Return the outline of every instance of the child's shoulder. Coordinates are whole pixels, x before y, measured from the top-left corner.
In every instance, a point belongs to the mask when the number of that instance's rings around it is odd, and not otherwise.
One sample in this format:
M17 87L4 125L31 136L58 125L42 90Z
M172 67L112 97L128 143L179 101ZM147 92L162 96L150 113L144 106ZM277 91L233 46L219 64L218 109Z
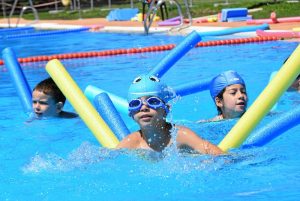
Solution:
M214 122L224 120L222 116L220 115L218 115L214 117L209 119L204 120L200 120L195 123L201 123Z
M139 131L136 131L128 135L119 143L118 148L140 148L140 145L143 140Z

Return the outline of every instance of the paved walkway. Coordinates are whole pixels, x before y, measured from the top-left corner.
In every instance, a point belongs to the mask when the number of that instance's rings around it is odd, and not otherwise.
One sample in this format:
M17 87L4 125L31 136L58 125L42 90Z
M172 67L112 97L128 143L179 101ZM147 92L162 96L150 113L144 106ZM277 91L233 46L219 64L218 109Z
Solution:
M104 18L92 18L88 19L68 20L40 20L36 23L46 26L49 25L49 26L57 24L58 25L65 25L65 26L69 25L94 26L94 25L98 26L111 27L120 27L121 29L125 27L129 28L130 27L134 27L143 29L143 25L142 22L130 21L108 21ZM205 28L209 27L214 28L226 28L231 27L250 26L243 22L213 22L211 23L193 23L192 27L197 27L197 29L201 28ZM294 23L284 23L270 24L270 29L273 30L291 30L296 27L300 27L300 23L298 22L299 23L292 22ZM158 27L156 22L153 23L153 28L160 29L167 29L170 27ZM7 20L5 19L0 19L0 25L2 25L2 27L6 24L7 26ZM20 24L27 24L33 21L23 20L24 19L20 20ZM12 19L10 23L14 25L16 23L17 19Z

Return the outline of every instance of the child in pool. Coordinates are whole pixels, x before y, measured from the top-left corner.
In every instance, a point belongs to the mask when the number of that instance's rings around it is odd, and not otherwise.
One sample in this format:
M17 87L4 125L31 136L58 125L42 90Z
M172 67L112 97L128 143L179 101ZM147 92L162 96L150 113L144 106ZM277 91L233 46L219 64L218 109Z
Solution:
M295 91L299 93L300 93L300 73L295 80L290 86L287 91L292 92L294 91L295 93Z
M32 96L32 105L33 111L35 115L37 118L48 117L72 118L74 118L78 116L77 114L69 112L66 112L62 110L66 100L65 96L63 94L52 79L53 78L48 78L35 85L37 86L33 89Z
M229 70L231 71L226 71L220 74L213 79L210 86L210 93L213 100L217 108L218 115L211 119L205 121L217 121L225 119L239 118L245 113L247 106L248 99L246 90L246 86L244 81L240 75L237 72ZM204 122L203 121L198 122Z
M218 155L223 153L221 149L207 141L201 138L195 133L187 127L172 124L166 121L166 117L169 111L170 105L166 104L172 97L170 91L167 86L160 81L157 77L153 76L142 75L136 78L129 88L128 96L129 106L129 115L139 124L140 130L133 132L122 140L116 148L141 149L147 149L159 152L163 151L167 147L174 143L176 143L177 148L181 149L190 149L203 154L207 154ZM171 131L177 131L176 139L172 139Z

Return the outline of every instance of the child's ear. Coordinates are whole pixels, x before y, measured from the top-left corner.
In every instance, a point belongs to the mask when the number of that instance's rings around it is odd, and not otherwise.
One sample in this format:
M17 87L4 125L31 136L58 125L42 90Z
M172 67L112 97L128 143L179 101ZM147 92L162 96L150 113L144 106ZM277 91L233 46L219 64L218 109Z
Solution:
M223 106L223 102L222 101L219 97L215 97L215 103L217 107L222 107Z
M57 110L60 112L60 110L61 112L64 105L62 102L57 102L59 103L56 103Z

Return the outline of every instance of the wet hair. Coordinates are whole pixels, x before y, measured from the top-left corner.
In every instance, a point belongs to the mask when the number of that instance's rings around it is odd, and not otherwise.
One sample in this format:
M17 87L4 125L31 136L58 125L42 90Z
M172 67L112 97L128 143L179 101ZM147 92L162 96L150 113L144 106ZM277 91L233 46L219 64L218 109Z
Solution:
M223 95L226 89L226 86L225 88L220 91L220 92L216 97L220 99L221 100L223 100ZM222 111L220 107L218 105L217 107L218 115L221 115L222 113Z
M52 78L48 78L44 80L40 82L39 82L33 90L40 91L47 95L52 96L53 100L54 98L55 103L62 102L64 104L66 100L66 98L59 88L57 86L53 80Z

